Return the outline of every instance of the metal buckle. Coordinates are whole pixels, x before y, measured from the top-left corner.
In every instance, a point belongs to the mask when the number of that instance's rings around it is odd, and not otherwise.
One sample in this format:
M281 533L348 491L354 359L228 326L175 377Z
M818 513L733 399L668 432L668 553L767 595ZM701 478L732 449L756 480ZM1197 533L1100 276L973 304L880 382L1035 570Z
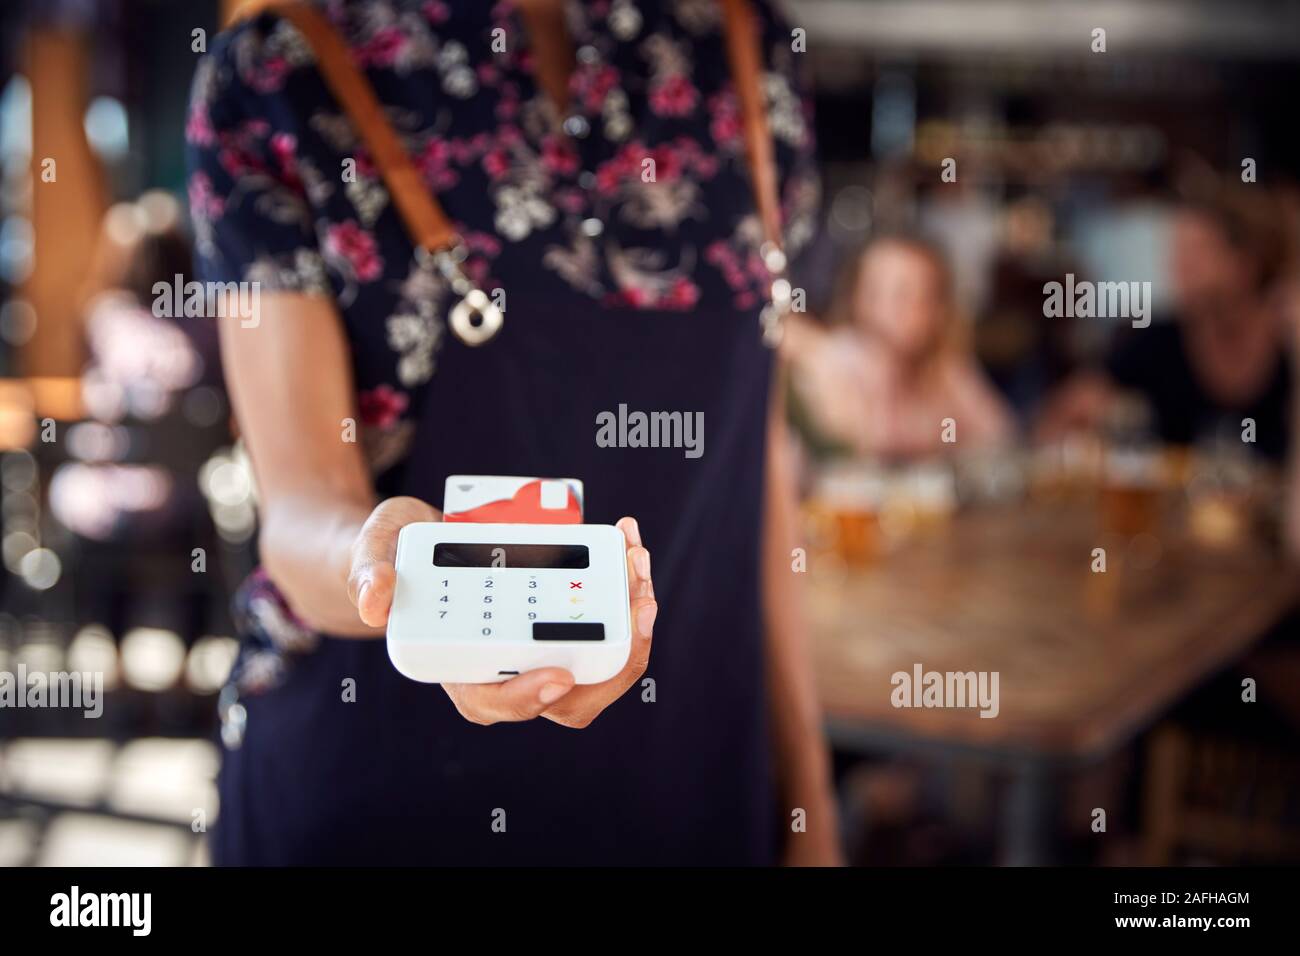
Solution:
M476 346L483 344L495 336L503 324L503 313L483 291L472 287L450 313L450 326L459 339L467 345Z
M502 311L483 290L477 288L460 267L467 255L463 243L458 242L449 248L435 251L417 247L417 256L423 262L431 262L445 278L453 291L461 297L450 313L449 324L454 334L466 345L476 347L492 339L502 327L504 319Z

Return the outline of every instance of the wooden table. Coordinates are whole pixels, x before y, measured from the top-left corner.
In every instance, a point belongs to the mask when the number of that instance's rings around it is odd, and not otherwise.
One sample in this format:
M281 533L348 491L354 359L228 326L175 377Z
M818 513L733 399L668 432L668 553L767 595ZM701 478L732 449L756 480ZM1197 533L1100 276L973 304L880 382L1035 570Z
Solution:
M817 675L833 743L842 748L866 752L975 754L1011 771L1006 862L1030 864L1048 859L1055 782L1063 768L1103 757L1134 737L1198 682L1237 657L1291 606L1299 593L1300 573L1260 546L1224 552L1192 546L1177 530L1163 529L1136 542L1100 534L1093 502L966 512L864 568L847 569L831 555L811 556L807 576ZM999 714L988 720L975 709L897 708L891 701L893 674L912 671L918 663L928 672L999 672ZM1092 572L1093 548L1106 547L1107 572Z

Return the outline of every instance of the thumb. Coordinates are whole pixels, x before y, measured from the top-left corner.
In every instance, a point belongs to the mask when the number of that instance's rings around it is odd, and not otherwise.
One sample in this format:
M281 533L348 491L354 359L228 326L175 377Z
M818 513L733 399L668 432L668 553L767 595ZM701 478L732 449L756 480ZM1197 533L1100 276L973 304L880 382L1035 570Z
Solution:
M370 626L379 627L386 623L396 578L394 564L398 534L405 525L417 522L441 520L441 515L437 509L414 497L396 497L381 502L366 520L352 547L351 564L348 580L348 594L363 622Z

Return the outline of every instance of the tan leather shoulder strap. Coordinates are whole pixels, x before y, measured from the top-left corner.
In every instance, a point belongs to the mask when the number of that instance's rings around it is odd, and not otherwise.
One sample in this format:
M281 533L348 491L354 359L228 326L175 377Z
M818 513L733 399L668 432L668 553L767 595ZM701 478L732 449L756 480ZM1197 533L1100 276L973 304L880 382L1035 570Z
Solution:
M746 152L755 198L763 229L764 239L778 250L783 249L781 215L774 151L762 91L762 58L759 32L761 27L754 13L751 0L721 0L726 46L733 83L741 110Z
M365 78L335 30L317 10L301 0L251 0L236 11L235 20L247 19L268 11L293 23L314 51L323 78L370 150L398 209L415 242L432 251L450 246L456 238L452 227L408 157ZM781 249L781 218L774 153L762 92L762 61L758 32L760 28L750 0L720 0L730 69L741 110L747 160L765 240Z
M346 45L325 17L304 0L249 0L234 13L236 22L266 12L285 18L297 28L314 52L321 75L371 153L395 205L414 243L432 253L451 249L459 242L453 227L403 147L361 70L356 66ZM780 340L780 318L789 305L790 287L783 275L785 267L777 171L762 89L762 53L759 32L761 28L750 0L721 0L727 56L742 116L746 155L764 238L763 260L774 279L770 290L771 302L762 315L764 335L770 345ZM464 340L486 341L500 324L499 313L483 332L457 331ZM470 310L484 315L484 310L475 305Z
M368 81L353 60L345 43L325 17L307 3L296 0L251 0L236 11L234 21L245 20L265 12L280 16L294 25L312 49L323 78L370 152L413 242L431 252L451 248L457 241L455 230L410 159L389 122Z

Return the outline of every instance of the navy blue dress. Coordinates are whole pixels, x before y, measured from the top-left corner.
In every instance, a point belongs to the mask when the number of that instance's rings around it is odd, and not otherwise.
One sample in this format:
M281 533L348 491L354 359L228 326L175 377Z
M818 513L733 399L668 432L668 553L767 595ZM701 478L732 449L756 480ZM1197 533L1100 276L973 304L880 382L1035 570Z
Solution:
M452 473L576 476L586 482L586 519L597 524L635 515L653 559L659 614L647 678L581 731L543 721L482 727L464 722L439 688L406 680L392 668L383 643L309 633L265 575L256 575L239 594L244 644L222 704L227 716L214 859L223 864L765 864L775 861L785 811L776 805L767 720L759 575L765 428L773 355L761 344L759 235L715 3L624 1L569 4L569 26L578 48L569 115L562 118L533 82L519 15L511 4L361 1L320 4L348 42L424 176L471 247L467 267L484 288L505 291L505 328L489 344L471 350L445 329L452 293L413 261L411 245L368 156L323 86L300 36L288 25L264 16L220 36L196 77L190 120L191 198L204 277L332 296L351 343L362 442L380 495L415 495L440 506L444 478ZM806 100L797 93L789 28L760 3L769 73L766 81L790 243L807 237L817 201ZM685 448L600 448L596 440L598 414L628 410L703 412L703 455L687 458ZM355 702L341 692L347 679L355 681Z

